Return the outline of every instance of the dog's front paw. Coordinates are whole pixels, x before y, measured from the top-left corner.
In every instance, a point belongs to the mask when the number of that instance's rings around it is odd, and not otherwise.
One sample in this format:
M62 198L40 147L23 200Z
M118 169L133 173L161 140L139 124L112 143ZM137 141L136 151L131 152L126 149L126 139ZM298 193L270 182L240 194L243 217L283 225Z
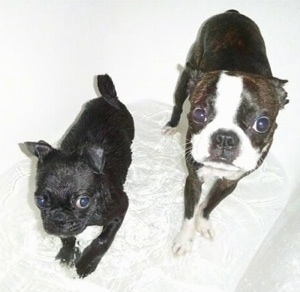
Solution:
M162 129L162 131L161 131L163 135L167 136L171 136L175 134L177 131L177 127L172 127L167 124L168 125L165 125Z
M201 216L198 216L196 220L196 230L205 238L211 240L213 240L215 234L214 232L210 221Z
M96 258L92 259L92 260L83 256L75 263L76 271L77 273L80 278L83 278L95 271L101 259L102 258Z
M80 258L76 261L75 266L77 273L80 278L83 278L95 271L102 257L101 253L99 253L99 251L96 245L96 249L92 243L90 246L86 247L82 253Z
M186 254L186 253L191 251L193 242L193 237L189 238L184 238L179 235L177 239L176 239L172 248L173 254L176 256L181 256Z
M62 247L59 252L56 256L55 259L60 261L61 264L64 264L70 266L74 266L75 262L80 256L80 251L78 247L71 248L67 247Z
M174 255L177 256L181 256L185 254L190 251L191 251L193 243L195 227L194 224L194 220L191 220L185 219L182 226L181 230L174 243L172 250Z

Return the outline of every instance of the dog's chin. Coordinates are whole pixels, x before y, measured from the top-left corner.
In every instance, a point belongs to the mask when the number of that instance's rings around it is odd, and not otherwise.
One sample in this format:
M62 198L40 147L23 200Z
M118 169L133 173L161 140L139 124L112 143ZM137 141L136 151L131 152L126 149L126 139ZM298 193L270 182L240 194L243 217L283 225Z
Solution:
M54 235L59 237L64 238L75 236L76 236L81 233L86 229L86 225L84 224L77 223L67 224L60 226L57 224L51 222L49 223L45 223L44 221L43 227L44 225L44 230L49 234Z
M241 177L247 172L246 170L231 163L230 163L224 159L206 159L200 162L202 166L198 175L202 177L213 177L224 178L228 179L233 180L239 179Z
M213 168L214 169L218 169L224 171L237 172L241 172L245 171L245 170L231 163L224 159L217 159L213 160L209 159L207 159L200 163L207 167Z

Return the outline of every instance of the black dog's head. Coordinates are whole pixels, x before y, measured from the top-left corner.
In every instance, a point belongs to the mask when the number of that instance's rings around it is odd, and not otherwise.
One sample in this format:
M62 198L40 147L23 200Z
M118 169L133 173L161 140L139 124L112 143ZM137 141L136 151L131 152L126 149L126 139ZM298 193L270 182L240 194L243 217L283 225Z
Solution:
M38 162L36 182L37 186L35 194L35 202L41 211L44 228L46 232L62 237L74 236L82 232L87 226L92 225L101 220L101 211L110 197L108 188L105 185L105 178L102 172L105 159L103 148L92 146L86 146L78 153L66 153L60 150L52 148L50 145L43 141L37 142L25 142L26 146L31 153L38 157Z

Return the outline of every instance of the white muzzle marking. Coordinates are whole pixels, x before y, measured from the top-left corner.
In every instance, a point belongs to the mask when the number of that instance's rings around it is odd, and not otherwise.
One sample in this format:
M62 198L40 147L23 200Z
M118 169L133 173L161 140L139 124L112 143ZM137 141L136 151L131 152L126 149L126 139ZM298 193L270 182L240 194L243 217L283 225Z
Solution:
M260 157L259 152L255 149L253 147L249 138L245 133L238 125L236 119L242 99L243 85L243 81L242 77L226 75L226 72L222 72L216 87L216 94L215 107L216 115L213 121L206 125L206 126L199 134L194 134L191 140L192 146L191 154L194 160L207 166L210 169L220 169L220 176L231 176L235 173L242 174L255 168ZM211 159L209 151L212 142L211 138L214 133L221 129L232 131L237 135L240 141L240 149L239 154L231 164L219 162L215 162Z

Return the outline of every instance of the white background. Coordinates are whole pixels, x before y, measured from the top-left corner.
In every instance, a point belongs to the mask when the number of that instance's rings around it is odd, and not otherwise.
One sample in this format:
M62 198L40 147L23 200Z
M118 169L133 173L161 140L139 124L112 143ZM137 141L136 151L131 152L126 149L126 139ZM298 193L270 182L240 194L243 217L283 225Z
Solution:
M229 9L234 8L253 19L259 26L266 42L267 50L274 76L290 80L286 88L289 93L290 103L279 115L279 125L272 151L282 164L291 181L291 192L296 186L296 181L299 171L299 113L300 107L299 92L300 1L200 1L189 0L181 1L154 0L150 1L62 1L0 1L0 113L1 153L0 174L18 161L27 158L21 151L18 144L24 141L43 139L51 143L59 139L78 113L83 103L97 95L93 83L94 75L108 72L114 80L119 96L123 102L128 103L139 100L152 99L171 104L175 85L179 74L178 65L183 65L188 51L195 38L201 23L211 16Z
M275 291L295 291L300 284L299 271L300 234L299 229L299 167L300 157L299 144L300 136L299 116L300 108L298 71L300 67L300 1L282 1L169 0L133 1L99 0L46 0L34 1L0 0L0 118L1 148L0 177L5 181L1 186L1 204L2 239L3 287L21 287L23 282L31 285L50 282L67 287L67 283L77 291L88 282L70 282L54 269L53 256L45 258L45 252L53 251L37 231L26 196L28 175L22 167L13 167L23 159L28 167L30 161L20 149L19 143L43 139L53 144L61 137L77 115L86 101L97 96L94 86L94 75L109 73L114 80L120 99L127 104L150 99L172 105L175 85L179 74L179 65L184 65L187 53L195 39L201 24L209 17L229 9L236 9L253 19L259 26L266 42L268 57L275 77L290 80L287 86L290 102L278 117L278 126L270 156L283 165L270 172L270 181L278 175L278 181L267 185L260 179L249 180L244 186L245 192L240 192L240 197L232 196L223 202L224 209L218 208L214 216L219 233L218 239L212 244L201 243L200 253L191 254L192 261L187 258L175 264L176 271L182 268L181 281L191 272L186 267L198 267L190 270L196 274L201 266L210 275L200 274L206 279L216 277L215 283L221 282L225 285L236 285L237 277L248 267L242 266L232 269L235 264L249 262L255 251L251 243L259 244L256 239L262 240L278 214L283 213L248 268L237 291L274 291L280 282L287 289ZM151 160L156 154L148 150L154 148L157 138L152 141L150 124L156 124L149 117L138 121L144 121L145 132L141 131L142 124L136 126L151 143L143 145L149 152L144 152L133 176L138 178L129 184L135 189L151 193L155 199L146 201L136 199L139 194L133 193L131 206L132 210L128 213L126 222L118 235L127 246L118 250L118 240L115 244L115 252L99 268L115 276L116 268L123 269L115 253L130 254L131 250L127 244L131 239L141 240L143 245L137 249L133 244L135 252L158 256L155 250L144 244L156 238L168 247L160 249L164 254L170 251L168 240L173 239L174 228L178 229L181 211L177 208L182 202L182 182L176 179L172 185L181 196L168 196L166 190L158 200L152 184L169 189L170 183L180 169L171 166L175 161L164 163L166 183L161 184L161 174L139 168L144 162L144 155ZM140 282L134 283L130 274L130 284L142 285L144 280L150 277L149 284L159 287L167 273L157 272L157 278L151 278L156 258L151 256L143 262L149 266ZM147 218L149 226L154 224L151 219L167 220L151 230L157 233L144 241L143 232L135 233L135 229L144 227L139 216ZM231 253L231 247L239 260L232 260L223 273L210 273L214 260L216 264L215 272L222 270L222 257ZM163 267L169 267L166 271L174 271L174 257L169 261L162 257ZM288 179L287 185L277 189L276 184L281 185L281 168ZM268 182L268 174L261 167L254 175L263 174ZM244 255L240 257L241 247L252 246ZM118 262L114 269L105 269L113 260ZM228 272L233 274L226 282L221 279ZM95 274L98 292L101 277ZM39 269L51 277L40 277ZM163 227L164 240L157 230ZM171 217L169 227L168 216L170 210L174 211ZM143 181L143 174L147 174L147 179ZM2 175L10 169L8 176ZM132 272L128 268L121 272ZM258 189L253 181L260 185ZM20 176L25 183L20 183Z

